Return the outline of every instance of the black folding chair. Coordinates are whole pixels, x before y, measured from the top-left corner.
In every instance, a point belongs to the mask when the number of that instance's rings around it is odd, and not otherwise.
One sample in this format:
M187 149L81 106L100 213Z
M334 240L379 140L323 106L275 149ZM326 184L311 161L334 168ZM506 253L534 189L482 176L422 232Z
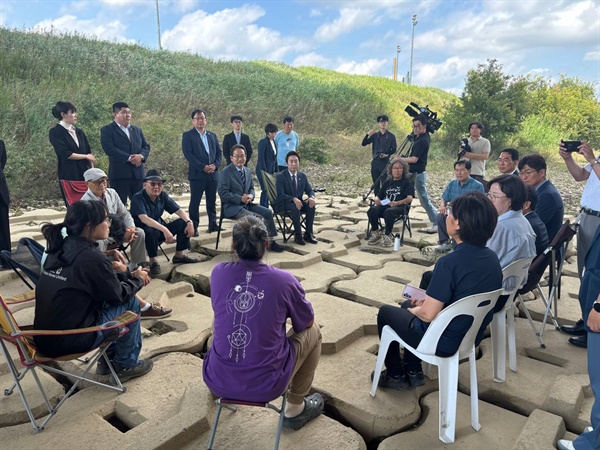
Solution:
M288 242L289 239L294 236L294 230L292 218L290 212L286 211L276 211L274 207L276 203L277 194L276 185L276 174L270 174L266 172L261 172L263 179L263 184L266 190L268 200L273 211L274 217L279 230L282 234L284 243ZM305 215L301 214L301 226L304 231L306 231L305 222Z
M0 257L5 265L13 270L30 289L34 289L39 280L41 272L41 263L44 251L44 247L36 241L30 238L21 238L18 242L17 248L13 251L3 250L0 255ZM24 273L29 278L29 282L23 275Z
M409 235L412 239L412 231L411 227L409 214L411 205L407 203L406 213L402 215L395 219L394 224L402 220L402 230L400 234L400 245L403 245L403 243L405 232L408 228ZM371 235L371 225L368 221L366 236L367 240ZM381 216L378 220L379 225L379 229L383 229L385 228L382 224L382 220ZM370 201L370 206L374 205L372 198ZM396 234L394 237L398 236Z

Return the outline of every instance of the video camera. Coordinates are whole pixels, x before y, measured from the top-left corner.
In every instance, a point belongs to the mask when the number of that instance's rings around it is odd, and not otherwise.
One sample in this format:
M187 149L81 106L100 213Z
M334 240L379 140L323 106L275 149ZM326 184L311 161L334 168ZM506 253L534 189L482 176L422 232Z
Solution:
M457 160L459 160L464 157L464 156L467 152L471 152L471 150L470 146L468 142L468 138L463 138L459 141L461 142L460 149L457 156Z
M437 113L430 110L426 104L426 107L420 107L417 103L412 102L405 108L405 112L410 116L414 118L418 117L422 117L426 119L426 131L429 133L433 133L439 129L443 124L437 117Z

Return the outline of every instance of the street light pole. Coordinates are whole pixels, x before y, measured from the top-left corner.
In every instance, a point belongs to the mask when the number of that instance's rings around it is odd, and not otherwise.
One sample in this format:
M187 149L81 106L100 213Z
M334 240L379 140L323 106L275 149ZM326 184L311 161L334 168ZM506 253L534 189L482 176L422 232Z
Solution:
M414 41L414 37L415 27L418 22L416 13L412 16L412 28L411 49L410 61L409 78L409 84L412 84L413 78L412 80L413 68L413 55Z
M401 52L401 48L400 45L397 45L397 49L396 64L396 69L394 75L395 75L394 78L396 82L398 80L398 76L397 75L399 71L399 53Z
M159 11L158 0L155 0L156 10L157 29L158 39L158 46L159 50L162 50L161 39L160 20L159 15Z

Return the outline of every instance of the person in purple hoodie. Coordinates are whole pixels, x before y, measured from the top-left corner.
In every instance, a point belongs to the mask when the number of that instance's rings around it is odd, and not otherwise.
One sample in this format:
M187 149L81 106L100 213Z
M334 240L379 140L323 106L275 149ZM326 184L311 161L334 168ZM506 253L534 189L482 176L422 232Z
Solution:
M322 339L319 327L315 321L312 305L307 301L303 288L293 275L264 263L262 259L269 247L269 234L262 219L249 215L239 219L233 227L233 252L239 258L236 262L220 263L214 267L211 277L211 298L214 315L214 329L212 346L207 352L203 365L203 379L213 394L221 397L252 402L268 402L278 397L289 388L288 398L283 425L284 429L297 430L322 413L325 402L319 393L309 394L320 356ZM291 319L292 329L286 335L286 320Z

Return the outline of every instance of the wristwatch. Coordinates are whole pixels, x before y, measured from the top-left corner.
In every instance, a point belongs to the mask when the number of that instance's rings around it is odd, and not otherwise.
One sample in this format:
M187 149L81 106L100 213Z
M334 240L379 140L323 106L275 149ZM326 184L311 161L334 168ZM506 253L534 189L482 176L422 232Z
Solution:
M185 224L189 223L193 223L192 220L189 220L185 222L187 223Z
M595 311L600 313L600 303L598 302L594 302L593 307Z
M600 162L600 161L596 159L594 162L590 163L592 169L596 164L599 164Z

